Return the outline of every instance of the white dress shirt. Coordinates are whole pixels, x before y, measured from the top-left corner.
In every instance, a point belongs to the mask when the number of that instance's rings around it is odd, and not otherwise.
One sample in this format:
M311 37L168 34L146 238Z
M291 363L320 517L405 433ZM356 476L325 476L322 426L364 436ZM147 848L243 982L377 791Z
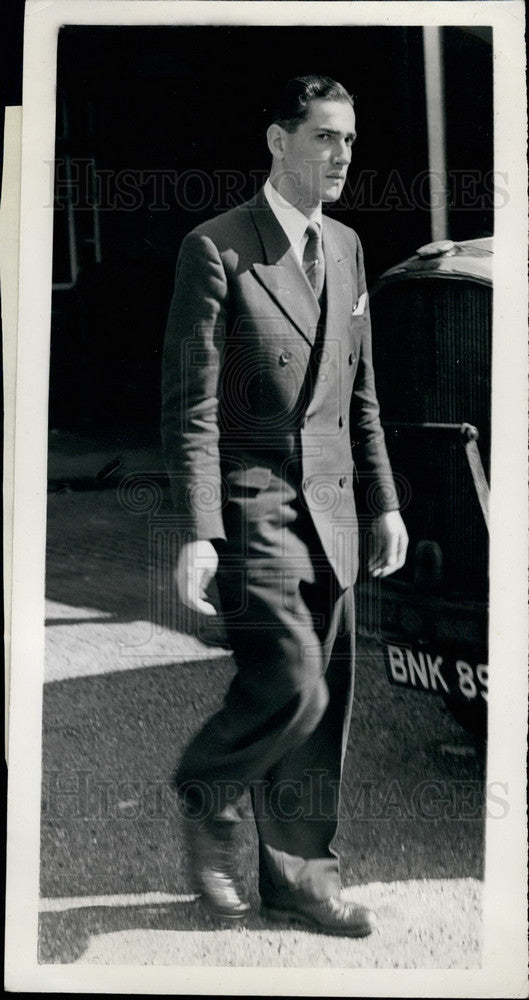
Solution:
M277 220L285 232L288 238L300 266L302 268L303 254L307 240L306 229L310 222L314 222L322 228L322 213L321 204L316 208L310 218L306 216L298 209L284 198L273 186L269 177L264 184L264 193L268 203Z

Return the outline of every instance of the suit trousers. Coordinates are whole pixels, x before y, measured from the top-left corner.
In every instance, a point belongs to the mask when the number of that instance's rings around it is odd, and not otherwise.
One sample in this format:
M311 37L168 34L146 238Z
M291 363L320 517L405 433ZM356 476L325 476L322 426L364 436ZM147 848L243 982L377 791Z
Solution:
M301 578L295 566L272 557L241 558L219 543L218 588L226 630L238 669L222 706L186 748L176 774L176 785L188 813L238 823L242 796L250 788L259 841L259 889L262 898L271 904L285 899L314 900L337 894L340 889L339 860L331 845L337 827L341 773L347 743L352 703L354 667L354 601L352 588L341 589L310 524L305 526L314 569L311 579Z

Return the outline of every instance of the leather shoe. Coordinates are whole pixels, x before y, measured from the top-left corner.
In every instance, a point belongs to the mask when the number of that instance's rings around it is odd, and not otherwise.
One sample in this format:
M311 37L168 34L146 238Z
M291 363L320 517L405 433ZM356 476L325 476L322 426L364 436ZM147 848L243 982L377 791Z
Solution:
M261 910L263 915L269 917L275 921L297 922L305 924L322 933L342 936L357 937L363 937L369 935L376 925L376 917L372 911L358 904L347 901L339 897L331 897L325 899L278 906L268 904L263 902Z
M187 818L185 825L187 848L195 891L199 894L208 911L214 915L232 920L239 920L245 917L251 908L237 885L234 846L234 823L207 823Z

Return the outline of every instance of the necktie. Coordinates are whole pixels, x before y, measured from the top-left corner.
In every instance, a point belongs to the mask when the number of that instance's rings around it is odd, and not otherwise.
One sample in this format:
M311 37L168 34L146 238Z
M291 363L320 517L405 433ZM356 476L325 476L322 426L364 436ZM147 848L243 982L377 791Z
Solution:
M320 229L318 225L314 223L310 223L306 228L307 240L303 255L303 269L312 288L317 299L319 300L322 292L325 278L325 267Z

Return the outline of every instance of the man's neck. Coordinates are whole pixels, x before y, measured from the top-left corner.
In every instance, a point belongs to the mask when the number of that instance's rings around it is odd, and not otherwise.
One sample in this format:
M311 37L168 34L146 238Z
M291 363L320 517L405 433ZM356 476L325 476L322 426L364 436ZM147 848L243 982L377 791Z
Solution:
M298 191L289 184L289 179L287 175L272 170L270 176L270 182L275 191L287 202L293 207L303 214L309 220L321 213L321 200L311 205L304 204L300 198Z

